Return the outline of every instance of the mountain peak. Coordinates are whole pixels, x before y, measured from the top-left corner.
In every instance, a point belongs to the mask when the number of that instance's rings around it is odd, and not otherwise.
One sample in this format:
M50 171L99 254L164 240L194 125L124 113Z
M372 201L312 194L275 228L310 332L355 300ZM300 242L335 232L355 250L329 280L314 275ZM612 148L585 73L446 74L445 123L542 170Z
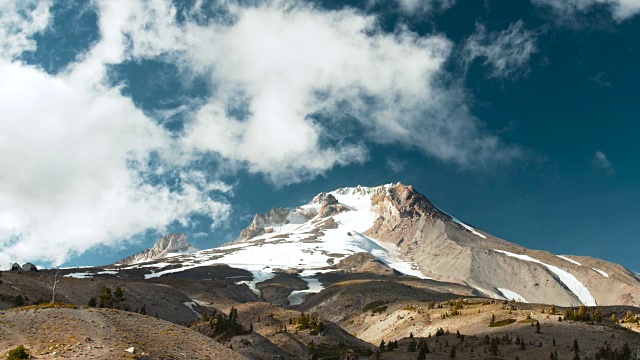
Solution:
M182 233L170 233L163 236L155 243L153 247L123 259L117 263L123 265L161 258L173 253L190 253L198 250L187 240L186 234Z

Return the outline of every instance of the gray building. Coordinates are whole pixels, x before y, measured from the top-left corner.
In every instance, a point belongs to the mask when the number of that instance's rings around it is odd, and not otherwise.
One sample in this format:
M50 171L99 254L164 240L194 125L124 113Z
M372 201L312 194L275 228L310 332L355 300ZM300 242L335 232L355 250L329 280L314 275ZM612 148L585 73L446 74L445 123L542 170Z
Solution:
M28 262L22 265L22 270L25 271L38 271L37 267L33 264Z

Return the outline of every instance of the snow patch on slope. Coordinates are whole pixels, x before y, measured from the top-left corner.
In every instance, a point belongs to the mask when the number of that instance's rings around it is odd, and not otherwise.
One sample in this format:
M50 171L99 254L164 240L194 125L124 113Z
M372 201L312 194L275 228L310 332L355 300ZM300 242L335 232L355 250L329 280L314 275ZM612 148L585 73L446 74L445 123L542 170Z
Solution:
M82 279L93 278L93 275L95 274L88 272L81 272L77 273L71 273L64 275L64 277L77 278Z
M579 266L582 266L582 264L576 261L561 255L555 255L558 257L575 264Z
M462 226L473 234L485 239L486 239L486 236L480 233L474 228L468 225L454 217L452 217L453 221L454 221Z
M197 306L197 303L193 301L189 302L184 302L183 304L198 316L198 318L202 318L202 315L198 312L196 311L194 307Z
M500 291L507 300L513 300L524 303L528 303L528 302L524 297L517 293L513 291L503 288L498 288L500 287L496 288Z
M609 278L609 275L605 272L601 270L594 268L592 268L593 270L597 272L603 276L607 278Z
M450 216L453 221L462 226L473 234L480 237L486 240L486 236L480 233L474 228L460 220L448 213L438 208L438 210Z
M80 278L84 278L84 279L88 278L92 278L96 275L105 274L109 274L113 275L114 274L118 274L118 271L108 270L104 271L94 272L84 272L72 273L64 275L64 277Z
M566 271L554 266L542 262L529 256L516 254L501 250L494 249L494 251L502 253L508 256L517 258L526 261L534 262L544 266L557 275L561 282L579 298L581 302L588 306L597 306L596 301L585 286L574 276Z
M323 290L324 286L320 283L318 279L314 278L304 277L302 279L307 282L308 289L292 291L288 297L289 304L293 306L302 304L305 300L306 296L313 293L317 293Z

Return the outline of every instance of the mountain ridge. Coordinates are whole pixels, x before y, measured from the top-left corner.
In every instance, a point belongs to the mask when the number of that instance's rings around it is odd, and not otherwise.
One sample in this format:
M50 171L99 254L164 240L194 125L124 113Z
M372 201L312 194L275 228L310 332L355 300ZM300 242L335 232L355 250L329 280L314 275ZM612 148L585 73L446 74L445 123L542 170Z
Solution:
M198 250L187 240L186 234L182 233L169 233L162 236L152 247L118 261L116 264L125 265L161 258L173 253L190 253Z
M500 239L466 224L438 208L412 186L397 183L368 188L361 186L340 188L331 192L321 192L308 204L292 209L289 213L309 211L316 205L315 217L320 215L316 207L330 195L337 199L336 205L349 207L348 200L343 203L344 197L370 197L370 207L377 215L371 227L363 231L362 235L375 239L384 246L388 244L395 245L399 258L419 268L421 273L427 277L467 284L493 298L516 298L537 302L553 302L566 305L624 304L636 306L640 304L640 283L634 273L618 265L594 258L585 257L588 267L568 260L567 256L561 257L542 250L531 250L519 245ZM279 231L266 228L266 231L258 233L252 238L239 238L236 244L262 237L277 237L277 233L286 233L289 228ZM287 214L280 208L280 218L287 218ZM614 278L609 277L608 271L615 274Z

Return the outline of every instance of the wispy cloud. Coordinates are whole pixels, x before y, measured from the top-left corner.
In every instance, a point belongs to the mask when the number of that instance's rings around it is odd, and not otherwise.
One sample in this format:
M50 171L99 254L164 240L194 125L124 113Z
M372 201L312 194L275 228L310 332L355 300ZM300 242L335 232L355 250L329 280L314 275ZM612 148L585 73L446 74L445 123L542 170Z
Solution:
M488 32L482 24L476 23L476 32L466 40L463 51L465 60L468 66L474 59L479 58L483 59L483 64L490 68L489 73L489 77L500 78L514 78L527 73L529 68L528 64L531 57L537 51L536 42L536 37L535 32L525 29L524 22L521 20L510 25L506 30L493 32Z
M616 21L624 21L640 13L640 1L636 0L531 0L534 4L551 9L556 15L566 19L584 13L600 9L609 12Z
M593 81L600 86L609 88L613 86L612 82L606 80L603 73L602 72L598 72L597 74L589 78L589 79Z
M612 176L616 174L616 172L612 164L609 160L605 153L599 150L595 152L592 162L593 166L597 169L601 171L607 176Z
M396 0L398 5L401 12L408 15L413 15L422 16L427 13L442 11L446 10L451 7L456 3L456 0ZM379 3L383 2L385 0L368 0L370 6Z
M390 157L387 157L386 161L387 167L396 173L399 173L403 171L405 167L405 162L399 159Z

